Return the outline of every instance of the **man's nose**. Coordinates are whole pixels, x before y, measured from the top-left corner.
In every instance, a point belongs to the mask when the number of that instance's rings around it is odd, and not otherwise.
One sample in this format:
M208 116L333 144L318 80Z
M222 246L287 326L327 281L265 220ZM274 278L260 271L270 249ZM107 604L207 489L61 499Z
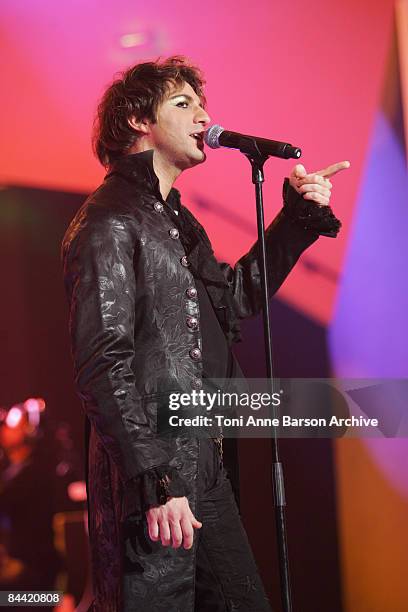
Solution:
M202 108L200 108L196 115L195 121L201 123L204 127L210 123L211 119L207 112Z

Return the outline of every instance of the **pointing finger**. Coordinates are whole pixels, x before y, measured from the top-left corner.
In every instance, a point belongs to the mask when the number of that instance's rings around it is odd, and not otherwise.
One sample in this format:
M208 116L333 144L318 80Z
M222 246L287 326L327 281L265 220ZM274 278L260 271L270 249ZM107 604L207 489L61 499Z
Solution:
M340 171L346 169L350 167L350 162L346 160L346 161L339 162L331 165L324 169L317 171L316 174L320 174L319 175L324 177L328 177L328 178L336 174Z

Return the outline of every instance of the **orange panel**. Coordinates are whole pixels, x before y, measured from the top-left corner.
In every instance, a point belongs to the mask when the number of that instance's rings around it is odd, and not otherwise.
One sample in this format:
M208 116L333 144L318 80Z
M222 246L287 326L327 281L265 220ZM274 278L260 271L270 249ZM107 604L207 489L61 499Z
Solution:
M400 70L401 94L403 110L404 124L405 131L406 157L408 164L408 0L400 0L396 2L396 22L398 42L398 46Z
M339 529L343 578L343 590L345 606L345 612L406 612L408 599L408 583L406 574L408 565L408 534L407 530L408 500L393 487L374 462L363 440L344 439L336 442L337 477ZM394 444L394 439L377 441L385 446Z

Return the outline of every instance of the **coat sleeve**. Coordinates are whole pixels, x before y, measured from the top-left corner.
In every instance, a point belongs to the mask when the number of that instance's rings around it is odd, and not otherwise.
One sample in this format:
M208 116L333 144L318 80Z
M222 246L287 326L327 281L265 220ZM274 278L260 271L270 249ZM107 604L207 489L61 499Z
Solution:
M80 229L70 228L63 244L64 277L70 308L70 330L76 385L89 419L109 455L116 465L123 482L142 479L150 469L152 477L157 473L157 480L171 494L171 483L177 476L175 468L167 468L170 459L167 441L151 432L143 409L141 395L136 387L135 377L132 369L134 354L135 303L137 288L134 267L138 257L136 230L130 219L104 211L88 210L88 219L79 220ZM175 495L185 494L184 487L177 486Z
M288 179L284 179L283 194L284 206L272 223L268 227L265 233L267 261L267 273L270 295L276 293L298 260L301 254L322 235L335 237L342 224L337 220L329 206L319 206L306 200L290 186ZM233 268L225 263L219 264L232 292L235 310L239 319L257 314L262 308L262 297L260 277L260 268L258 264L258 240L246 255L240 258Z

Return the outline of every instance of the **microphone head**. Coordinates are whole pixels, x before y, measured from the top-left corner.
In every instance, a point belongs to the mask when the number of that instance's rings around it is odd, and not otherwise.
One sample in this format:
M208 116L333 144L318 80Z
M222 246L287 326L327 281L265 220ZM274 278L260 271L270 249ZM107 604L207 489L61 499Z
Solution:
M205 131L204 136L204 140L207 145L211 148L215 149L221 147L219 140L220 135L224 132L224 128L219 125L214 125Z

